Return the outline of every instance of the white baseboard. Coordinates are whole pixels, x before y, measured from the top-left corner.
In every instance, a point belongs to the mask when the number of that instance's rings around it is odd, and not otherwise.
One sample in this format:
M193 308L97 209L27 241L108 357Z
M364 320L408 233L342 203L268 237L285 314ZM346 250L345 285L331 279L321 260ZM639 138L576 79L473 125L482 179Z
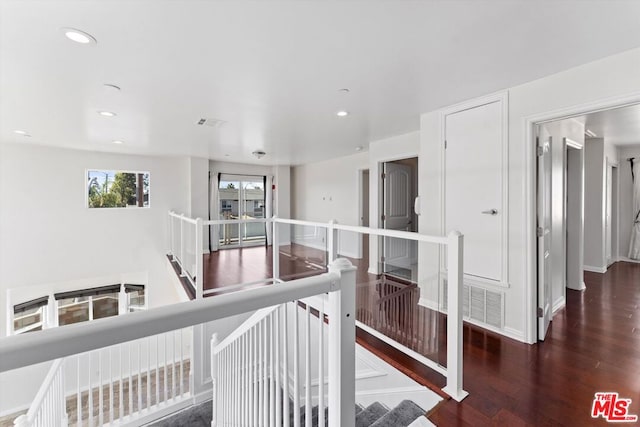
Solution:
M564 298L559 298L554 304L552 308L552 315L556 314L559 310L563 309L566 305L566 299Z
M603 266L598 267L583 265L583 270L585 271L597 273L602 273L600 274L606 273L607 269L607 267L601 267Z
M569 289L579 291L584 291L586 288L584 281L580 281L580 283L576 286L574 286L567 284L567 289Z
M618 257L618 261L634 263L640 263L640 260L637 260L626 257Z

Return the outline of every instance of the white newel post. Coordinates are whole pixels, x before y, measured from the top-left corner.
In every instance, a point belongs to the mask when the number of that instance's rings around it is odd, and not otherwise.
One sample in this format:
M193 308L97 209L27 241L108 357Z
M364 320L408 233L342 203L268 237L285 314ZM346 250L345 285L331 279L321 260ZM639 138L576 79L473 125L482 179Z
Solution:
M280 280L279 263L279 241L278 228L277 217L273 215L272 222L272 264L272 276L275 281Z
M338 222L333 219L328 223L327 234L327 242L329 257L326 263L330 264L337 259L338 253L338 230L333 227Z
M345 427L354 426L355 422L355 294L356 270L348 259L341 258L329 263L329 272L340 274L340 290L336 292L330 292L328 298L329 303L328 312L329 316L328 355L328 374L329 378L328 393L329 427Z
M448 236L448 268L447 335L447 382L443 390L458 402L463 400L468 394L463 388L463 354L462 350L463 336L462 303L463 275L463 235L457 231L451 231Z
M211 427L216 427L217 423L217 399L218 395L217 384L217 355L215 354L215 350L219 342L217 333L213 333L211 338L210 349L210 355L212 386L212 416Z
M203 297L204 286L203 279L203 243L204 241L203 236L204 232L203 225L203 220L197 217L195 226L196 228L196 244L195 252L196 266L196 299L202 299Z

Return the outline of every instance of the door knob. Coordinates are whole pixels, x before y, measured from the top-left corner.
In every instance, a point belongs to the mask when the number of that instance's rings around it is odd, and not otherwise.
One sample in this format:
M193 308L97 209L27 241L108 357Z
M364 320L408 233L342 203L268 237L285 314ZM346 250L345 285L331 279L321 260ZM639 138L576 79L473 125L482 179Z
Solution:
M485 214L494 216L498 214L498 210L496 209L492 209L488 210L482 211L482 214Z

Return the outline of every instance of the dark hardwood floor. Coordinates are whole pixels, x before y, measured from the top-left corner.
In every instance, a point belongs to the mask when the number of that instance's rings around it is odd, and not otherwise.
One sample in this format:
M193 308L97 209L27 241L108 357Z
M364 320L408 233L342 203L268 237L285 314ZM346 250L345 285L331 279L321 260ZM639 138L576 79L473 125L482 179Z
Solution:
M591 419L590 413L594 394L600 391L616 391L622 397L634 399L629 409L632 414L640 414L640 264L619 262L613 265L606 274L585 273L586 290L582 292L567 290L567 305L554 316L546 340L534 345L525 344L467 324L464 328L464 387L471 394L460 404L448 398L429 414L429 419L438 426L474 426L565 425L569 426L606 425L605 419ZM206 288L267 278L271 273L271 250L261 247L243 249L240 258L237 250L221 251L206 262ZM359 329L357 338L359 343L370 349L417 381L439 391L446 381L443 377L383 342ZM323 261L315 250L288 248L289 254L281 257L281 273L293 277L297 274L320 274ZM368 284L367 295L377 290L377 301L385 299L385 294L379 292L380 278L367 273L368 261L352 260L357 268L358 285ZM426 349L432 352L429 356L444 362L446 345L440 336L436 347ZM387 314L381 321L396 325L396 331L400 333L408 318L394 317L391 323ZM437 329L441 336L445 332L446 317L438 314ZM394 335L394 330L386 329L387 335Z
M464 345L464 371L465 389L471 394L461 404L449 399L439 406L428 418L438 426L533 425L565 425L569 426L606 425L605 419L591 419L590 413L594 393L601 391L616 391L622 397L634 399L630 409L632 414L640 414L640 264L619 262L613 265L606 274L585 273L586 290L582 292L567 290L567 306L555 315L545 341L534 345L528 345L473 327L465 326ZM427 372L424 378L440 386L444 381ZM404 364L411 366L412 361L404 359Z

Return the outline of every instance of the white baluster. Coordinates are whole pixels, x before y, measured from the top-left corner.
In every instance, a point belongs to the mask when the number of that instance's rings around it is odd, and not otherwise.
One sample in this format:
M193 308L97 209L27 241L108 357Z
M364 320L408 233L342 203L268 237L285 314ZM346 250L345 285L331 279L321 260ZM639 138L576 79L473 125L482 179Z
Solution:
M274 312L273 314L275 318L275 325L274 329L275 338L273 342L275 346L275 374L274 372L275 379L276 401L276 407L275 422L276 426L282 426L282 399L280 377L281 379L280 372L280 305Z
M128 380L129 384L128 393L128 398L129 404L128 413L130 416L133 412L133 377L132 354L132 347L135 342L131 342L127 345L128 353Z
M268 377L268 365L269 361L267 335L267 321L266 319L262 321L263 326L262 335L264 360L263 363L263 392L264 400L263 404L264 410L262 422L264 426L268 426L269 416L269 400Z
M272 234L272 275L274 280L278 280L280 277L279 252L279 245L278 224L275 220L277 216L273 216L273 220L274 219L272 223L273 227Z
M290 421L289 392L289 383L288 374L289 370L288 365L288 324L287 320L288 316L287 311L287 304L282 304L281 308L283 320L282 323L282 343L283 365L282 373L283 371L283 399L284 403L283 410L283 427L289 427Z
M171 337L172 364L171 369L171 399L175 401L176 395L176 348L175 331L171 332L170 331Z
M178 331L179 335L179 343L180 365L180 394L182 398L184 394L184 369L183 338L183 328Z
M262 377L263 367L265 356L263 349L262 340L262 320L256 325L256 329L258 352L258 376L256 384L258 388L258 419L256 425L258 426L262 424L264 408L264 390L262 386Z
M269 399L269 409L270 407L269 416L269 423L270 427L275 427L275 393L276 395L274 374L275 370L274 361L274 314L273 312L268 316L269 335L268 333L269 352L270 356L269 357L270 362L269 365L270 368L269 373L269 384L270 388Z
M118 346L119 350L119 370L120 372L118 377L119 397L118 402L119 404L118 419L122 419L124 416L124 405L123 382L124 378L123 365L123 354L122 356L124 344L121 344Z
M80 355L76 355L77 369L77 382L76 393L77 391L76 400L76 410L77 426L82 427L82 401L81 384L81 380Z
M240 389L240 397L241 419L241 425L247 425L247 399L245 398L246 386L246 381L245 358L246 354L245 345L245 336L241 335L238 339L239 343L240 353L239 369Z
M163 384L163 403L166 403L168 400L168 335L166 332L163 336L163 351L164 355L163 360L163 375L164 379Z
M318 394L318 426L325 427L324 400L324 363L325 359L324 352L324 310L319 308L318 321L319 321L318 328L318 345L319 349L318 352L319 356L318 371L318 379L319 383Z
M113 369L112 365L113 363L113 359L112 355L113 347L111 347L107 350L109 355L108 360L108 367L109 377L108 375L109 383L109 421L110 425L113 425L114 415L114 407L113 403L114 401L113 378Z
M88 370L88 411L89 415L88 420L88 426L93 427L94 423L93 416L93 399L92 376L92 356L91 352L87 353L89 369Z
M294 416L293 423L294 427L300 427L300 392L299 375L300 371L299 364L299 330L298 301L295 301L293 306L294 310L294 340L293 347L294 345L293 364L293 402L294 406L293 411Z
M138 340L137 339L138 347L137 377L137 400L138 404L137 408L137 412L140 413L142 409L142 339Z
M160 394L159 390L160 384L159 368L160 362L160 349L159 344L160 336L156 334L155 339L156 348L155 355L155 393L155 402L156 408L160 403Z
M312 419L311 388L311 342L310 335L311 337L310 323L311 317L310 306L307 302L305 312L305 427L311 427Z
M257 427L259 423L259 407L260 403L259 394L259 364L261 360L258 355L259 350L258 339L258 335L257 326L255 325L250 329L252 340L252 353L254 358L253 365L253 398L252 406L253 410L252 425Z
M213 333L211 338L210 345L210 364L212 383L212 416L211 427L216 427L217 422L215 421L219 419L218 408L219 408L218 404L219 394L220 393L218 379L218 358L219 356L215 354L216 347L218 343L218 333Z
M99 424L104 426L104 407L103 384L103 351L98 349L98 360L99 380L98 385L99 387L98 392L99 400L98 404L99 404L98 412Z

